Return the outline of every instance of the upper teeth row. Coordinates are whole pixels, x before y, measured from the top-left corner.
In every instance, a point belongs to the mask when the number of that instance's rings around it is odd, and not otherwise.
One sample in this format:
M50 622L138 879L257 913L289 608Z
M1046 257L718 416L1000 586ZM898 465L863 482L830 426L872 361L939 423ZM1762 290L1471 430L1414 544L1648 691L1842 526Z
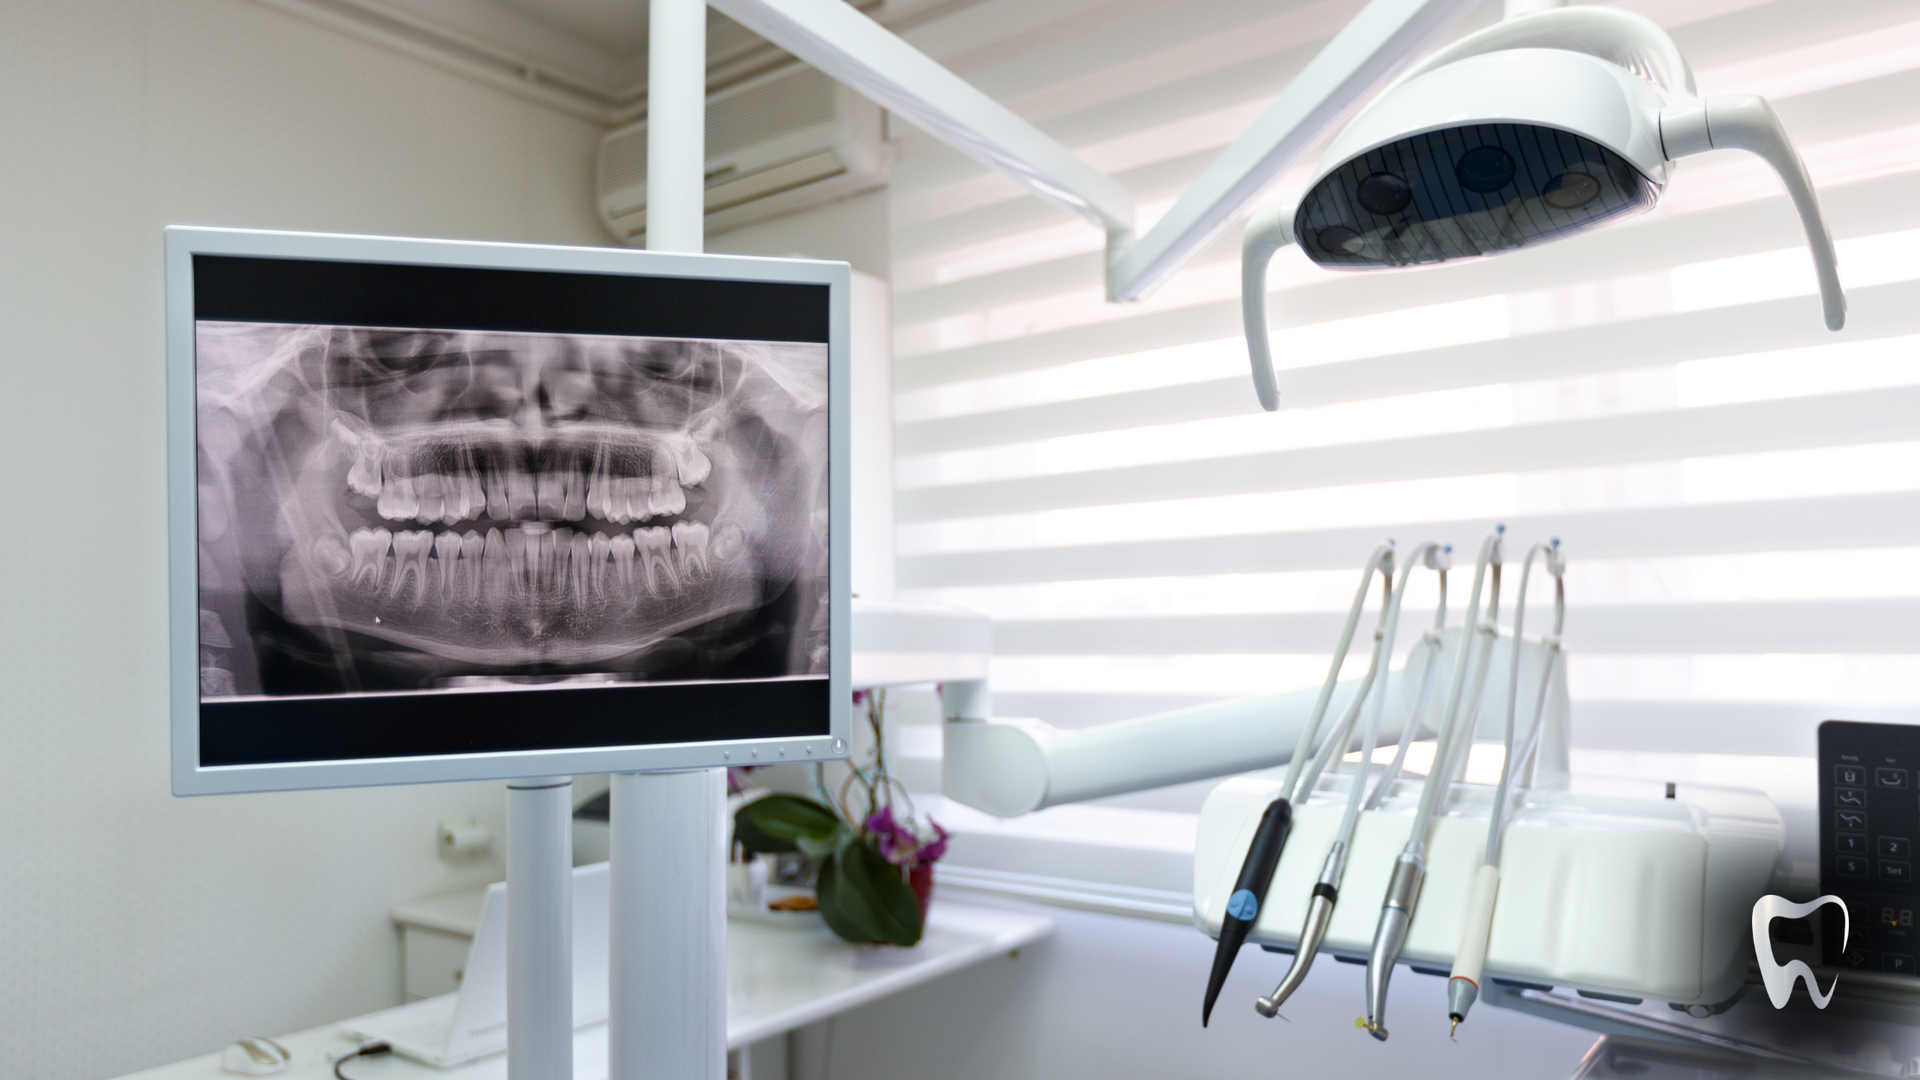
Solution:
M474 471L459 475L427 473L417 476L385 477L383 482L369 483L355 466L348 478L351 491L373 498L378 515L389 520L452 524L484 517L500 521L563 520L578 521L590 516L620 525L683 513L687 502L681 484L671 475L616 477L599 475L589 478L577 472L529 473L517 470L489 473L484 479Z

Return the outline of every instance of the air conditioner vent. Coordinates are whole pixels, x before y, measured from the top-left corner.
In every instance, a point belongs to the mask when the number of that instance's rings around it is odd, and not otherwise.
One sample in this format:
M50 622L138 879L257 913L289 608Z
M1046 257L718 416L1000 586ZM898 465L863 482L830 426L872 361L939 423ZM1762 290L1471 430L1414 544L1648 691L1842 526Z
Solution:
M812 207L884 186L888 164L880 108L809 67L791 68L709 95L706 106L705 208L707 232L718 232ZM644 121L609 133L603 138L597 169L598 204L603 221L616 237L628 243L643 244L646 224L647 127Z
M710 99L706 109L707 154L710 158L722 156L798 130L835 122L836 84L813 68L804 68L722 98Z

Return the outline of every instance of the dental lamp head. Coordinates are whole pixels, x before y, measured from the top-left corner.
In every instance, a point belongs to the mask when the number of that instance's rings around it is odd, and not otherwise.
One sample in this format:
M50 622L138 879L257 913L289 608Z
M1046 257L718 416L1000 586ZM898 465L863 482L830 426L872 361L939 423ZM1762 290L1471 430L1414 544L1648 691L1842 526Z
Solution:
M1832 246L1810 181L1776 116L1764 100L1748 94L1697 98L1691 72L1667 34L1646 18L1612 8L1578 7L1525 13L1470 36L1420 63L1363 111L1333 142L1298 205L1267 210L1250 220L1243 245L1243 307L1254 383L1264 409L1279 407L1264 308L1266 267L1277 248L1292 242L1322 268L1357 271L1426 266L1491 256L1573 236L1646 211L1657 203L1676 159L1714 149L1743 149L1761 156L1778 172L1803 221L1819 280L1826 324L1835 331L1844 324L1845 308Z

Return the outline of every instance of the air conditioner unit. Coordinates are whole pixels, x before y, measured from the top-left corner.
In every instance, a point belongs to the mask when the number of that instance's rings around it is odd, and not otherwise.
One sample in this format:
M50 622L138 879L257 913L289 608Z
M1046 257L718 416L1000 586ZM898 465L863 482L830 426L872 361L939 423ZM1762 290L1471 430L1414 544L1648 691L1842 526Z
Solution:
M718 232L773 218L878 188L886 183L887 163L881 108L810 67L796 66L709 94L706 104L705 220L707 232ZM643 121L606 134L601 145L598 166L598 203L603 221L619 240L636 245L643 243L646 229L647 123Z

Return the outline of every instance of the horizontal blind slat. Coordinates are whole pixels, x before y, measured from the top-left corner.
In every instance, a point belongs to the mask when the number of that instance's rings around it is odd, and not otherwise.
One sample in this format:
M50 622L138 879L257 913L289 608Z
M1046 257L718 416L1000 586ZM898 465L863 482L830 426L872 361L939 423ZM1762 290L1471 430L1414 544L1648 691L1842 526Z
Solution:
M898 491L897 520L911 522L1385 482L1662 461L1691 457L1903 441L1920 435L1920 387L1899 387L1797 398L1591 418L1387 440Z
M1570 652L1612 655L1763 654L1907 654L1920 652L1920 598L1711 602L1586 605L1570 611L1564 636ZM995 655L1092 655L1323 654L1337 637L1346 614L1336 612L1003 620L994 623L993 646ZM1529 607L1529 623L1537 628L1550 625L1550 609ZM1406 645L1418 636L1402 626Z
M1284 370L1278 374L1285 407L1299 408L1369 400L1386 392L1397 395L1624 370L1709 358L1920 333L1920 280L1850 289L1848 326L1842 338L1808 315L1816 303L1771 301L1663 315ZM1246 375L897 425L896 454L908 456L1030 441L1048 438L1250 414L1258 410Z
M1920 492L1894 493L1510 516L1502 519L1512 536L1566 536L1578 559L1620 559L1788 551L1841 550L1903 546L1920 539ZM1206 574L1244 574L1349 569L1385 532L1379 525L1331 529L906 556L899 560L899 587L908 589L1170 576L1173 567L1203 567ZM1494 519L1395 524L1392 532L1405 539L1444 538L1461 547L1493 528Z

